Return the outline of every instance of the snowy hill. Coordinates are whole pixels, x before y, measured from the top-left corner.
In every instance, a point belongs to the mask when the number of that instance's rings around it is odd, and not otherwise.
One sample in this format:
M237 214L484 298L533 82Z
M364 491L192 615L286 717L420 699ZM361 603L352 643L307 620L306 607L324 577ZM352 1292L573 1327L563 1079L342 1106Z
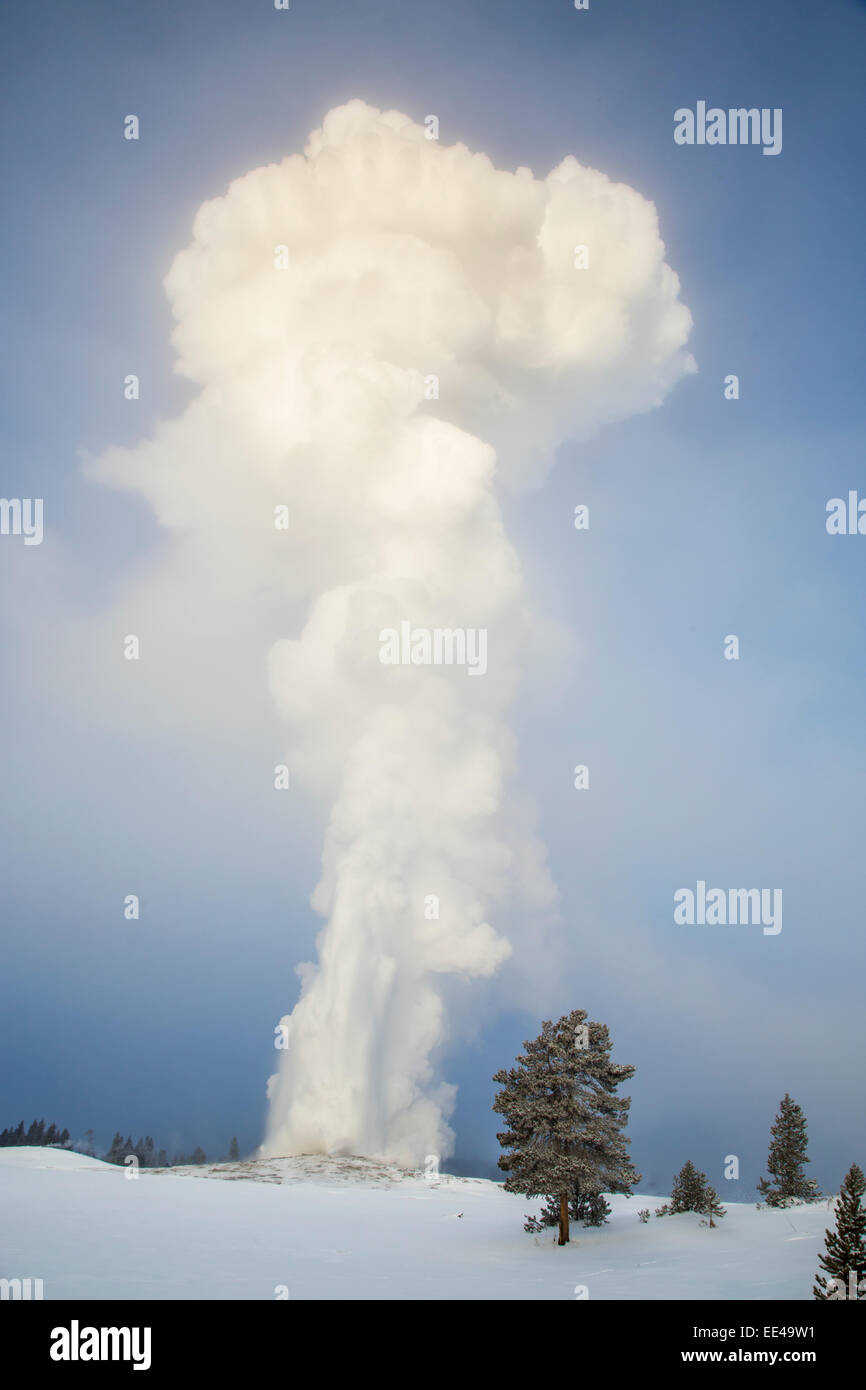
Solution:
M612 1217L602 1229L573 1228L571 1245L558 1249L553 1235L535 1236L523 1232L523 1215L541 1204L507 1194L493 1181L441 1176L437 1184L375 1159L311 1156L209 1165L191 1169L143 1170L133 1180L124 1169L56 1149L0 1149L0 1278L43 1278L45 1299L273 1299L282 1285L291 1299L575 1299L575 1286L585 1285L591 1300L707 1299L809 1300L825 1227L833 1223L826 1203L783 1211L732 1203L716 1229L702 1228L695 1214L639 1222L637 1211L661 1205L661 1197L610 1198Z
M64 1149L51 1147L36 1147L20 1146L0 1149L0 1167L5 1168L48 1169L59 1169L65 1171L81 1169L110 1170L113 1166L99 1159Z

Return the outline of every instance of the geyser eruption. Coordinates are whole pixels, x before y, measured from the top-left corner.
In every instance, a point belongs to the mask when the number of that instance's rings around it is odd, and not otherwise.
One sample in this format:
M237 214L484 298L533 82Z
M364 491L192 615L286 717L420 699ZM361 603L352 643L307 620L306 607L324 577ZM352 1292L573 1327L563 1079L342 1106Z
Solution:
M491 976L512 949L488 920L513 901L540 902L550 893L542 851L532 842L507 789L514 756L508 715L531 621L520 566L503 528L496 492L497 473L517 486L540 479L560 439L586 436L604 422L655 406L693 362L684 349L691 322L659 239L655 208L637 193L568 158L545 179L495 170L486 156L428 139L424 126L355 101L328 114L303 154L249 173L197 213L193 244L177 257L165 283L176 316L179 369L203 388L184 416L136 451L111 451L94 467L99 477L146 493L164 524L181 528L182 572L224 578L224 541L232 526L230 578L253 604L264 592L307 605L301 636L278 641L269 655L271 691L292 732L292 783L324 798L331 809L314 906L324 918L316 965L302 966L303 995L284 1024L288 1044L272 1083L266 1153L353 1152L418 1164L427 1153L450 1154L453 1088L437 1082L431 1057L445 1036L444 981ZM290 529L277 551L265 535L279 504L289 507Z

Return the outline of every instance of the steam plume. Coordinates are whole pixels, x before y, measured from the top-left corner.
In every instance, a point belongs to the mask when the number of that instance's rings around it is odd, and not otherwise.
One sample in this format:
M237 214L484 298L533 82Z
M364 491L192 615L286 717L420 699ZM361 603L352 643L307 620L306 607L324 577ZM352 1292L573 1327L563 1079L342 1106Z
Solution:
M163 524L176 529L184 570L254 600L264 591L306 608L301 635L276 642L269 656L271 692L291 731L292 781L331 806L315 906L326 921L318 940L318 964L301 967L303 994L287 1019L288 1047L272 1083L267 1152L350 1151L418 1163L428 1153L450 1153L453 1088L436 1081L434 1056L446 1035L445 980L492 976L512 948L488 920L516 894L539 903L551 893L542 853L521 828L507 790L515 756L508 718L531 621L518 558L504 531L496 494L497 475L515 487L539 482L561 439L586 437L605 422L656 406L693 361L684 349L691 323L659 238L655 209L635 191L567 158L546 179L496 170L486 156L434 141L408 117L354 101L329 113L302 155L250 172L198 211L191 246L178 255L165 282L177 321L178 369L202 388L187 412L134 451L110 450L91 469L104 480L145 493ZM487 673L471 679L465 666L382 665L379 634L407 622L415 629L486 630ZM290 507L290 529L277 545L268 533L276 504Z

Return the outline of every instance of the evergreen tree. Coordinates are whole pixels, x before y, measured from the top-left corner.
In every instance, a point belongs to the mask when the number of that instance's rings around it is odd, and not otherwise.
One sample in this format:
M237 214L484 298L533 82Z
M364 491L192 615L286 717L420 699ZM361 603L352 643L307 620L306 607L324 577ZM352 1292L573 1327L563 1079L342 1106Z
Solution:
M866 1209L861 1200L866 1190L866 1179L858 1165L852 1164L842 1186L836 1209L836 1230L825 1230L825 1253L819 1257L819 1262L829 1279L818 1273L813 1288L814 1299L825 1301L862 1297L860 1282L866 1280Z
M206 1155L202 1148L199 1146L194 1151L189 1161L191 1164L196 1165L204 1164L207 1162Z
M724 1217L726 1211L713 1187L708 1183L705 1173L698 1170L689 1159L673 1180L671 1195L671 1201L656 1210L656 1216L686 1212L695 1212L707 1216L710 1226L715 1226L714 1217Z
M757 1188L769 1206L777 1207L786 1205L793 1199L813 1200L820 1195L815 1181L805 1177L803 1165L810 1161L807 1155L807 1122L799 1105L786 1093L772 1128L767 1167L772 1181L761 1177Z
M582 1222L585 1227L596 1227L605 1224L611 1209L601 1192L582 1191L577 1187L569 1199L569 1216L574 1223ZM528 1216L524 1226L525 1231L537 1232L547 1228L560 1225L560 1202L557 1196L548 1196L540 1217Z
M5 1129L0 1137L0 1146L5 1147L24 1145L27 1141L25 1131L24 1123L22 1120L14 1129L11 1127Z
M498 1158L499 1167L506 1173L505 1190L531 1196L544 1196L558 1204L559 1245L569 1242L570 1203L604 1192L628 1192L640 1178L628 1158L629 1141L622 1132L627 1124L630 1098L616 1095L617 1087L634 1074L634 1066L613 1063L610 1056L612 1046L607 1026L587 1021L586 1010L575 1010L555 1023L544 1021L540 1036L524 1043L525 1053L517 1057L517 1067L498 1071L493 1078L501 1087L492 1109L503 1116L509 1128L496 1136L506 1152Z
M673 1213L699 1210L703 1202L707 1183L705 1174L696 1169L689 1159L673 1180L670 1206Z
M229 1153L229 1161L239 1161L239 1148L237 1138L232 1137Z
M164 1149L160 1149L157 1158L156 1166L163 1168L170 1166L166 1151Z
M117 1131L115 1134L110 1147L105 1156L105 1161L115 1164L122 1164L126 1150L121 1132Z
M601 1192L589 1191L585 1191L578 1193L571 1205L571 1213L575 1221L581 1221L585 1227L596 1227L605 1224L610 1213L611 1209Z
M721 1202L715 1189L707 1182L705 1186L704 1195L698 1210L702 1214L707 1217L709 1226L715 1227L715 1218L723 1218L726 1214L726 1209Z

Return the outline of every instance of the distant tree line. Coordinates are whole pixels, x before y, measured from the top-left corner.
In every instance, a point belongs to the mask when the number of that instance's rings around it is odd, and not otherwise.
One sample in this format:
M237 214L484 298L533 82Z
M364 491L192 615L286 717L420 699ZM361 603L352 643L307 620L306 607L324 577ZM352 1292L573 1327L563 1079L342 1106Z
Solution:
M85 1154L113 1164L123 1165L129 1156L134 1156L139 1166L147 1168L198 1165L208 1163L206 1152L198 1145L191 1154L176 1153L170 1159L164 1147L157 1151L151 1135L137 1140L129 1135L125 1140L120 1132L116 1132L109 1148L103 1155L96 1152L93 1130L88 1129L80 1140L73 1140L67 1128L59 1129L55 1122L47 1126L44 1119L34 1120L27 1129L23 1121L0 1132L0 1147L27 1146L56 1147ZM237 1138L232 1137L228 1158L219 1161L238 1161L240 1156Z
M17 1127L4 1129L0 1134L0 1147L25 1146L57 1146L67 1148L72 1147L68 1129L59 1130L53 1122L47 1128L44 1119L33 1121L29 1129L25 1130L24 1121L20 1122Z
M171 1166L165 1149L156 1150L153 1139L149 1136L134 1141L131 1135L125 1141L119 1131L115 1133L110 1147L103 1157L109 1163L123 1165L129 1156L134 1156L141 1167L150 1168ZM182 1163L196 1162L205 1163L206 1157L201 1149L197 1149L194 1154L202 1156L189 1159L182 1155L179 1159Z

